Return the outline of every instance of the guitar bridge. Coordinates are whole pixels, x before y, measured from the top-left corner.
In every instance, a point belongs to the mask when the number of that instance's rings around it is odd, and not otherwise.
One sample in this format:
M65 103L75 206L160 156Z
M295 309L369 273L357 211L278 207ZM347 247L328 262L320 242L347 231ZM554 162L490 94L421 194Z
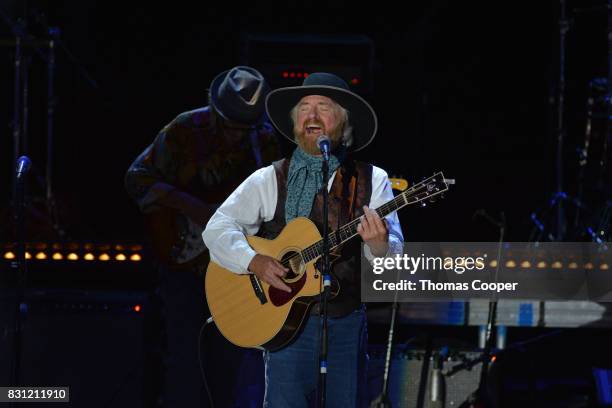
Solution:
M260 302L263 306L268 301L259 280L254 274L250 274L249 277L251 281L252 286L256 296L260 301Z

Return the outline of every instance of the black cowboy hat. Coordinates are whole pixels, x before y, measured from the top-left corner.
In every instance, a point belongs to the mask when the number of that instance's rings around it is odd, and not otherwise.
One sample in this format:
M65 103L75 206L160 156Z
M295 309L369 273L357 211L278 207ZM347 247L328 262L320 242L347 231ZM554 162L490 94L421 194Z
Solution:
M349 122L353 129L353 141L349 149L353 151L361 150L374 139L377 129L377 117L372 107L361 97L351 91L347 83L336 75L328 73L311 73L303 82L302 86L279 88L269 93L266 99L266 110L271 121L278 131L294 143L293 124L289 111L304 97L310 95L319 95L329 97L349 112Z
M264 101L269 91L269 87L262 74L253 68L246 66L237 66L216 76L212 82L210 88L211 104L220 116L227 120L247 125L251 125L258 122L263 118L264 108Z

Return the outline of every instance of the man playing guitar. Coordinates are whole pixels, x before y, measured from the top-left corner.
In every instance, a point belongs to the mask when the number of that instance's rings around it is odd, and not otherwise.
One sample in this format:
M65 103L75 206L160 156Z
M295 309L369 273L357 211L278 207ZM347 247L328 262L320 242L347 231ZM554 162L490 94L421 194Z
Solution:
M245 180L217 210L210 220L203 234L213 262L234 273L255 276L254 286L263 281L267 290L259 292L261 304L270 305L291 298L295 272L275 258L255 251L246 239L249 234L272 240L279 237L286 226L300 217L308 217L321 231L322 211L321 190L325 187L330 191L329 209L330 231L360 216L360 221L356 231L362 238L366 257L401 253L403 238L397 215L394 211L382 219L374 209L394 198L386 172L378 167L352 160L349 154L365 147L374 138L377 127L376 115L368 103L350 90L346 82L334 74L314 73L308 76L300 87L281 88L271 92L266 101L267 113L277 130L298 146L290 157L256 171ZM354 240L341 248L331 270L339 284L340 292L329 304L329 346L326 402L329 407L363 407L367 337L365 313L360 298L360 243ZM318 334L317 304L301 324L301 330L286 347L268 349L264 355L266 379L265 407L307 407L316 396L319 345ZM322 159L317 141L322 134L331 138L330 181L324 187L321 171ZM228 300L224 308L229 312L231 307Z
M164 406L183 407L201 407L204 396L198 356L198 338L200 327L208 314L203 291L203 272L208 262L208 253L201 237L204 226L220 202L249 174L280 156L279 145L272 127L265 118L264 104L269 88L262 75L254 68L239 66L220 74L212 81L209 91L209 106L182 113L163 128L152 143L137 158L128 170L125 179L127 191L147 217L153 249L161 263L160 272L160 293L163 304L167 351L165 373ZM223 401L232 393L231 374L222 377L211 378L212 386L220 390L212 395L220 399L216 405L224 406ZM231 371L232 351L223 350L225 341L221 337L213 341L214 354L211 358L223 359L227 371ZM240 357L235 357L234 365L238 365Z

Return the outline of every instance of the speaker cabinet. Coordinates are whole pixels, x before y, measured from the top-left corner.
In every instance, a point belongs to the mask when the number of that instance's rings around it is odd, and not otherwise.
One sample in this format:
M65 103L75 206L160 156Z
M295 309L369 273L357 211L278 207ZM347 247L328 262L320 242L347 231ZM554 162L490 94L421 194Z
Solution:
M29 290L21 310L21 327L19 383L23 386L70 386L70 407L153 407L156 399L151 386L155 384L158 343L154 336L147 336L151 303L145 293L74 291L39 291ZM13 343L14 293L3 292L1 307L2 337L0 346L0 384L13 384L10 367L14 351Z

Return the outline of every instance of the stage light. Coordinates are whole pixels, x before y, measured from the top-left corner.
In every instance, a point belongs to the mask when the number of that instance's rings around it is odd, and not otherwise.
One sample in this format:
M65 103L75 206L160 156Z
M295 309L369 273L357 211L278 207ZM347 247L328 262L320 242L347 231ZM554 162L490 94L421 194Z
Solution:
M603 264L601 264L600 267L601 270L607 270L609 269L609 265L605 263Z
M568 268L571 269L576 269L578 268L578 264L575 262L571 262L568 264Z
M516 267L516 265L515 261L511 260L510 260L508 261L507 261L505 266L508 268L512 268Z
M41 261L51 260L56 261L117 261L121 262L125 261L138 262L143 261L143 255L139 252L143 250L143 246L139 244L98 244L86 243L82 244L78 243L61 244L57 243L33 243L28 245L28 250L24 254L26 260ZM0 255L0 257L6 261L18 260L21 255L13 247L6 247ZM46 249L53 251L48 253Z
M489 265L491 265L489 266L493 268L497 267L497 260L492 260L494 261L491 261Z
M350 82L353 85L358 85L360 82L361 81L357 78L352 78Z
M537 263L537 268L539 269L543 269L547 267L547 266L546 262L542 261L541 261Z
M139 305L135 305L133 309L136 312L140 312L141 310L141 306Z
M531 263L528 261L524 261L519 265L523 268L531 268Z
M592 270L593 268L593 264L590 262L589 262L585 264L584 268L588 270Z
M283 72L282 74L283 78L287 78L289 77L289 73L287 72Z

